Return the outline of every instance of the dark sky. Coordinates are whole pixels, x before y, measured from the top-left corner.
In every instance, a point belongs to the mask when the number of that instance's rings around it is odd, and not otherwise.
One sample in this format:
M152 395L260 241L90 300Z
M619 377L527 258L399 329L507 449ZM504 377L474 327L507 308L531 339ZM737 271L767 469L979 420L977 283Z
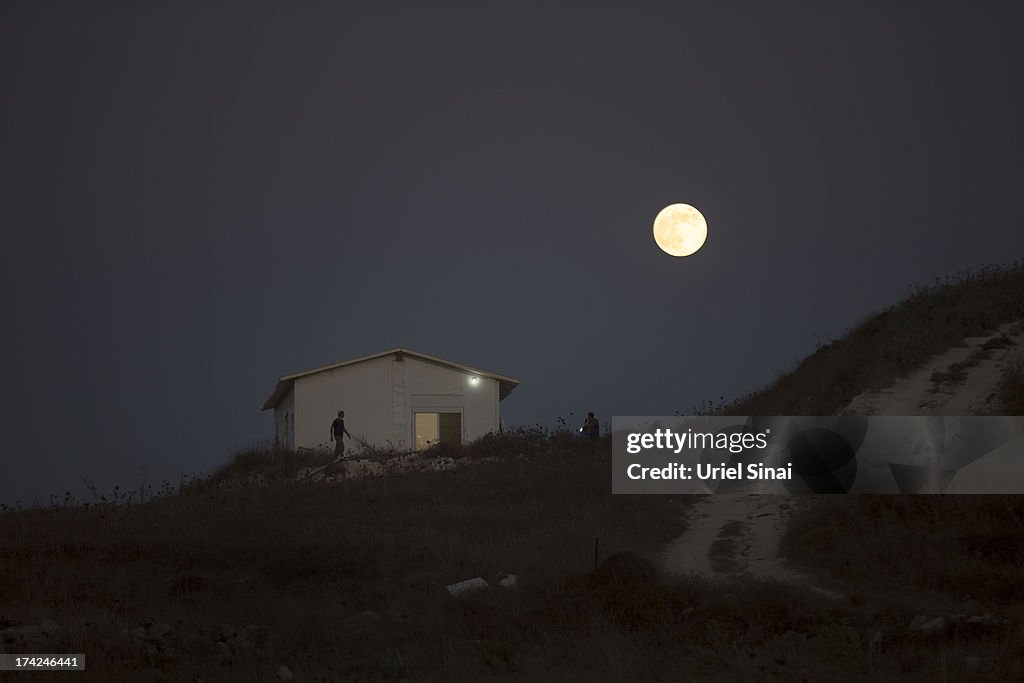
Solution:
M502 406L508 424L553 423L557 416L667 414L762 385L829 338L939 275L1024 256L1021 203L1024 42L1021 3L669 3L415 2L7 2L0 3L0 217L4 310L1 501L49 496L90 476L106 489L206 470L272 431L271 414L258 411L278 376L400 345L510 375L523 383ZM695 204L710 222L709 240L696 256L677 260L657 250L650 233L655 213L673 201Z

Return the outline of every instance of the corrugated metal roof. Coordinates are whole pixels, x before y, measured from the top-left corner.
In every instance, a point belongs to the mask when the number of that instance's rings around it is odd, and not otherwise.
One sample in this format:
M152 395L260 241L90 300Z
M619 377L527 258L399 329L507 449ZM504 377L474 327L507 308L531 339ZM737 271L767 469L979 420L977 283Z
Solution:
M262 410L268 410L276 407L291 389L294 384L295 380L306 376L391 355L400 354L405 355L477 375L490 378L499 382L499 400L505 399L520 382L515 379L469 366L464 364L432 356L404 348L396 348L390 350L337 363L293 374L280 377L274 390L262 405Z

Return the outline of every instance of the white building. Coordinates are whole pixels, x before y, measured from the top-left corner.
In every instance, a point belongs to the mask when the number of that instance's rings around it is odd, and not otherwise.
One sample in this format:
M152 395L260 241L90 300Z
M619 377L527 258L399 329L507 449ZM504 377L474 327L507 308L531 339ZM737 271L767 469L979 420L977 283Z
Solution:
M330 427L339 410L344 410L346 428L355 439L376 447L391 447L398 450L421 449L437 442L463 443L500 429L499 403L518 385L518 380L406 349L399 348L380 353L282 377L261 409L275 411L276 442L287 449L330 447Z

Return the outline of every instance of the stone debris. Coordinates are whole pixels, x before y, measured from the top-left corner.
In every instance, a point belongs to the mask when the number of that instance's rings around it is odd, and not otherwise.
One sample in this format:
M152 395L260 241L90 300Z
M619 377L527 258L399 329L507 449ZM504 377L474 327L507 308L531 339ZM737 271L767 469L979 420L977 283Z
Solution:
M345 623L350 627L355 629L370 628L374 627L382 622L382 617L377 612L371 611L365 611L349 618Z
M477 460L463 459L457 460L451 457L425 457L414 453L394 457L383 461L364 459L345 460L316 467L307 467L298 471L296 478L299 481L325 483L332 483L344 480L373 477L399 473L433 471L449 471L468 464L475 464L499 460L495 458L482 458Z
M513 589L517 587L518 579L517 575L509 574L504 576L498 583L499 586L505 588L509 589Z
M386 459L375 457L360 457L344 458L338 461L320 451L300 449L306 455L317 455L322 458L320 465L302 467L295 475L295 480L310 483L334 483L345 480L366 478L406 472L449 471L462 467L502 461L499 456L488 456L477 458L456 458L449 456L436 457L417 452L395 455ZM250 487L264 488L270 484L268 477L262 472L253 472L221 481L217 485L220 490L232 490ZM530 460L520 453L519 458Z
M1007 619L1000 618L990 613L969 616L963 613L959 613L946 616L939 616L935 617L923 614L917 615L910 623L907 630L921 632L936 632L945 629L947 625L971 624L976 625L1000 625L1008 623Z
M427 469L435 471L447 471L455 469L457 465L454 459L450 457L445 457L428 461L429 464Z
M1006 623L1006 619L1001 619L989 613L985 614L972 616L966 619L966 623L979 624L999 624Z
M282 680L290 680L294 679L294 675L288 667L283 665L277 670L278 677Z
M350 479L355 478L362 478L374 476L378 476L384 473L384 464L369 460L356 460L352 461L341 461L336 465L342 478Z
M475 577L470 579L448 585L446 587L450 595L454 596L458 596L462 595L489 587L488 582L481 577Z
M470 466L495 462L500 462L501 458L498 456L485 456L478 458L464 458L454 459L455 467Z
M385 468L391 472L399 472L414 471L419 469L423 458L411 453L386 460L384 463Z
M946 622L944 617L933 617L923 614L915 617L908 626L908 630L922 632L934 632L944 630Z

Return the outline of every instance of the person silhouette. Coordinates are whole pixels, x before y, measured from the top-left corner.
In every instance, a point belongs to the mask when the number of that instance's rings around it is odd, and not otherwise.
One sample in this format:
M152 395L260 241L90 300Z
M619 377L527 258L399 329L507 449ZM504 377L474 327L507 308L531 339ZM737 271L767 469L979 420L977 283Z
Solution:
M584 423L582 431L587 438L596 438L599 436L600 430L599 424L593 412L588 412L587 417Z
M331 428L331 438L335 443L335 448L334 452L337 460L341 460L344 456L344 451L345 447L343 441L343 436L347 435L351 439L351 434L348 433L344 423L344 418L345 414L343 410L338 410L337 417L332 423Z

